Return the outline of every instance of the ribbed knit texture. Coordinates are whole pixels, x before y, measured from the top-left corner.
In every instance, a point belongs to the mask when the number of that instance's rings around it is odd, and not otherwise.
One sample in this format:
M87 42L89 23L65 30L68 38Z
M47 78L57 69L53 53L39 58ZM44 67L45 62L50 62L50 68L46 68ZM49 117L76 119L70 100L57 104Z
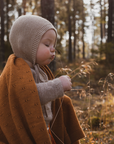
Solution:
M47 103L51 101L53 101L58 98L63 96L64 94L64 92L62 84L59 78L56 78L52 80L48 80L48 78L45 72L43 72L43 71L39 66L35 66L35 70L31 68L31 69L34 79L35 80L39 95L41 103L41 105L45 105ZM40 80L41 76L39 76L40 71L42 71L43 74L43 78L41 79Z
M11 55L8 60L4 69L0 77L0 143L9 144L7 143L14 144L51 144L50 138L48 132L47 133L47 128L43 117L42 110L38 94L34 79L32 75L32 73L28 65L24 60L20 58L16 58L15 55ZM70 99L66 96L64 96L63 103L61 107L61 108L60 107L62 99L61 98L57 99L52 103L53 119L55 119L55 117L59 108L60 110L56 119L53 124L53 120L52 120L50 125L51 129L64 143L65 144L79 144L78 140L83 137L84 137L84 134L81 128L76 116ZM48 79L52 79L54 78L52 73L47 66L41 66L42 70L47 73ZM61 143L55 135L53 135L55 140L56 144L61 144Z
M36 83L37 88L39 92L41 103L43 105L50 101L54 101L54 100L63 96L64 94L64 93L63 89L62 84L59 78L56 78L56 79L48 81L49 82L43 83L38 84Z
M37 50L39 45L39 43L42 37L48 30L53 29L56 33L57 34L55 27L47 20L39 16L31 15L22 15L24 16L20 16L14 23L12 27L10 32L9 39L12 49L14 53L17 57L22 58L29 61L30 62L34 65L35 65L36 55Z
M51 108L52 101L53 101L58 98L63 96L64 94L64 93L63 89L62 84L59 78L58 78L51 80L48 81L48 78L45 72L43 72L43 71L38 65L36 66L35 64L35 69L33 69L31 68L32 73L35 80L39 96L42 107L43 114L46 124L47 128L48 127L51 120L52 120L53 116ZM38 76L40 75L41 72L42 74L42 76Z

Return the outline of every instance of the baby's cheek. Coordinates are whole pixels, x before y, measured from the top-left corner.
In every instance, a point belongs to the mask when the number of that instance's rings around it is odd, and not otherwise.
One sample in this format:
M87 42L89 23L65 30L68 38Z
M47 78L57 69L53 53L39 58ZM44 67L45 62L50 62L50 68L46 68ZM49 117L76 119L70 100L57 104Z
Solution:
M50 55L50 51L48 50L45 51L45 56L46 56Z

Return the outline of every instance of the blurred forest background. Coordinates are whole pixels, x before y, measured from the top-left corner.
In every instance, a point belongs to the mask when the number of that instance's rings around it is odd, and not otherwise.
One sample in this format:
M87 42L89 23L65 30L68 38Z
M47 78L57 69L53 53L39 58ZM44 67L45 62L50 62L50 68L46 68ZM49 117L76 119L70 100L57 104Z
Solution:
M114 59L113 54L114 56L113 36L114 38L114 12L113 8L114 8L113 0L90 0L89 4L85 4L83 0L47 0L49 1L43 0L1 0L0 7L0 15L1 19L0 24L0 59L1 57L0 64L2 68L4 62L10 54L11 50L9 42L9 34L11 26L17 17L21 15L29 15L27 14L39 15L46 18L47 19L52 22L57 29L58 31L58 38L57 49L59 57L68 62L73 62L83 58L83 59L87 59L94 58L98 60L105 60L110 63L113 63ZM91 26L91 32L90 30L88 34L86 32ZM85 0L85 2L87 1L89 0Z
M0 73L4 67L8 57L12 52L9 42L9 33L12 25L15 20L18 16L25 15L39 15L49 20L56 28L58 32L58 38L56 50L56 58L50 65L51 70L54 72L55 76L59 76L62 74L67 74L72 78L73 87L71 91L66 93L71 98L78 117L80 122L83 129L86 134L86 138L81 140L81 144L114 144L114 73L113 75L114 69L114 0L0 0L0 18L1 16L0 25Z

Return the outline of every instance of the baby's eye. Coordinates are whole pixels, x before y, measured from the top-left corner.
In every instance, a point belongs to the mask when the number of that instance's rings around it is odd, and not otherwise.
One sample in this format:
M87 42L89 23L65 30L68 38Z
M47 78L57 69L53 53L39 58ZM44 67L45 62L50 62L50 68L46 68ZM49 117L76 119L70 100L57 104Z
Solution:
M47 44L44 45L47 47L49 47L49 45Z

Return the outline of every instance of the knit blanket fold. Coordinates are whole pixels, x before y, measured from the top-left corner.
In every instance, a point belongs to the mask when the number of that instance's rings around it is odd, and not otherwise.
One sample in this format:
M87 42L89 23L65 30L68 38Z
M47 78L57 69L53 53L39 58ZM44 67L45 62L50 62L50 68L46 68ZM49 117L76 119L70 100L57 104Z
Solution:
M49 136L43 116L40 102L37 89L35 83L35 82L30 69L28 65L24 60L20 58L16 58L14 54L12 54L8 59L8 60L4 69L0 77L0 129L1 133L0 138L0 142L15 144L22 144L20 143L26 144L24 143L32 144L39 143L41 144L46 143L51 144L51 142Z
M8 60L5 67L0 76L0 144L10 144L8 143L15 144L51 144L50 138L47 129L43 116L39 97L35 82L31 71L29 66L28 65L23 59L19 58L17 58L13 53L8 59ZM66 96L63 97L56 100L52 103L52 111L54 116L52 121L50 125L53 136L57 144L61 144L61 141L66 144L78 144L78 140L83 137L84 137L84 134L82 130L78 121L75 113L70 99ZM48 67L46 66L41 66L41 69L47 74L48 78L49 79L53 79L54 77L52 73ZM58 111L59 107L60 109L58 115L56 115ZM61 103L62 99L63 101L62 106Z

